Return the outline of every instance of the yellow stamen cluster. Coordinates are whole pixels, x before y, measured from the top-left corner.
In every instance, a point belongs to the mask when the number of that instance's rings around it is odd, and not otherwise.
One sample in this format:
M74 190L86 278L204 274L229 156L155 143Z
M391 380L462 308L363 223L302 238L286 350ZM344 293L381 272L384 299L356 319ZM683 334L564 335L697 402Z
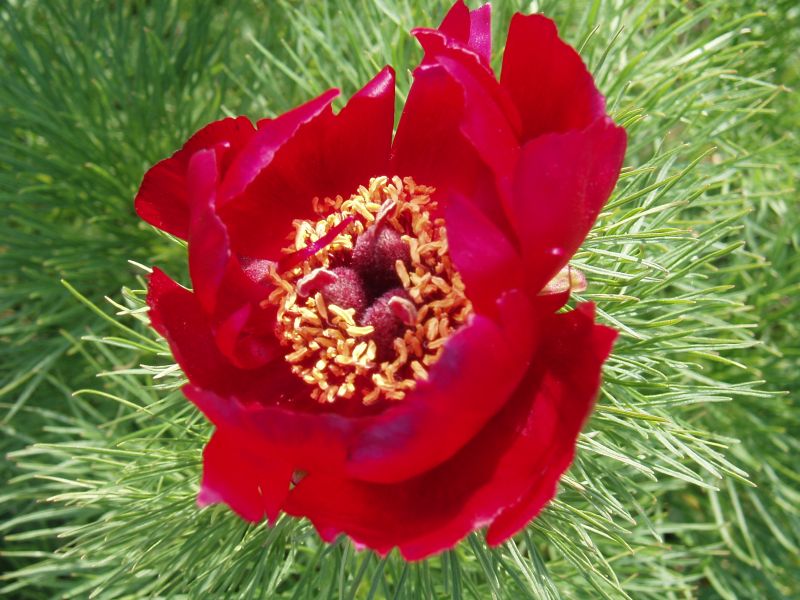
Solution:
M270 275L277 286L267 301L278 306L278 337L288 350L286 359L292 366L292 371L312 387L312 396L320 402L333 402L340 398L355 398L368 405L383 399L400 400L428 375L428 369L438 360L451 333L465 323L473 308L465 294L464 285L449 256L444 219L436 215L437 202L432 199L434 188L417 185L413 179L378 177L371 180L368 187L361 186L350 198L314 198L314 210L321 217L318 221L296 220L286 255L306 248L351 217L352 221L324 248L283 273L274 266ZM319 291L304 297L298 293L297 284L314 270L340 264L349 257L359 236L377 220L399 233L409 249L410 266L398 259L395 266L398 278L417 309L416 323L406 326L402 335L393 340L392 356L387 360L377 361L378 349L371 338L372 326L359 326L354 309L327 303Z

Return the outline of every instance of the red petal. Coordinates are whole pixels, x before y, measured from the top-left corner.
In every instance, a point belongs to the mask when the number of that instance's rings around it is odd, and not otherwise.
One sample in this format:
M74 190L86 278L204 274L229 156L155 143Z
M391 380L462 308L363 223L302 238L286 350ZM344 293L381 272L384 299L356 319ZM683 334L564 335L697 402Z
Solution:
M232 259L227 233L224 225L216 214L216 203L218 180L218 173L216 157L213 149L196 153L189 162L188 172L189 194L193 207L190 226L189 267L195 295L208 314L216 310L220 286Z
M534 295L563 267L578 248L591 228L603 205L611 193L619 175L626 146L626 132L604 116L584 130L558 134L546 134L527 143L523 148L515 177L512 204L513 223L519 239L529 278L529 289Z
M211 148L219 144L226 144L230 153L235 154L244 146L256 130L246 117L224 119L211 123L193 135L180 150L167 159L161 161L151 168L145 175L135 199L135 208L137 213L143 220L160 229L184 239L188 237L189 219L189 204L187 191L186 172L189 160L193 154L199 150Z
M318 174L320 188L315 195L334 197L338 194L346 196L355 192L359 185L366 185L371 177L387 175L394 123L395 89L395 74L393 69L387 66L381 71L363 88L353 96L332 122L324 141L323 172Z
M448 199L445 213L449 251L453 261L464 281L468 296L479 313L494 313L496 300L506 290L520 288L522 284L523 266L520 257L505 236L473 203L454 192Z
M509 204L510 181L519 153L517 135L519 118L511 100L497 82L492 71L472 52L464 48L438 30L418 29L413 31L426 51L426 61L415 72L415 78L399 126L393 149L393 171L404 175L410 174L419 182L434 186L444 196L454 190L474 202L507 237L514 238L502 206Z
M215 345L206 315L193 293L175 282L160 270L155 268L149 279L147 303L150 308L149 315L152 327L168 341L174 357L188 378L200 385L225 392L231 391L232 384L236 383L237 370L231 366Z
M487 96L495 106L484 101L485 109L479 109L473 118L483 117L483 110L488 110L492 112L489 116L496 120L494 113L500 112L507 122L502 127L511 129L514 134L519 134L521 130L521 121L515 104L505 88L499 84L491 67L472 51L438 30L423 28L411 30L425 51L425 59L418 71L438 65L444 66L449 73L465 89L465 95L477 91L482 96Z
M241 439L217 429L203 451L203 476L198 501L201 506L223 502L243 518L252 522L260 522L265 516L274 522L277 518L281 507L288 493L292 472L288 465L279 458L265 460L260 456L254 456L251 449L241 443Z
M315 467L340 474L345 467L351 475L378 481L397 481L429 469L458 451L501 407L527 367L532 329L529 319L531 310L523 294L514 292L503 299L499 312L503 320L499 325L481 316L452 337L442 358L431 370L428 383L423 383L401 403L375 416L347 416L320 412L319 406L305 413L301 396L308 391L300 379L290 374L288 368L264 371L259 386L264 397L261 403L242 404L232 397L224 397L196 386L186 386L183 391L218 427L260 446L266 458L274 453L291 463L292 468L312 471ZM450 423L443 430L442 422Z
M551 20L541 15L522 15L517 13L512 18L504 55L500 84L508 91L517 107L523 123L522 140L528 140L545 133L582 129L605 113L604 99L597 90L591 77L577 52L559 38L556 26Z
M548 360L548 371L538 390L527 390L528 393L535 393L534 410L547 410L555 413L558 423L557 434L553 437L547 460L540 462L540 469L528 471L528 489L517 503L506 508L494 521L487 532L487 543L497 545L518 531L534 518L555 493L558 480L572 462L578 435L590 413L599 384L601 366L609 354L617 333L608 327L593 325L595 307L591 304L582 304L574 311L554 317L546 338L551 341L540 355ZM537 416L532 413L529 423L534 424Z
M240 444L248 447L258 461L281 460L293 471L321 470L341 473L346 459L347 440L357 426L357 420L331 413L305 412L296 409L296 405L303 404L299 394L303 392L308 396L305 384L287 369L277 368L263 376L261 383L262 394L269 398L269 403L244 403L234 396L223 396L194 385L185 385L182 391L224 435L234 437Z
M217 157L213 149L196 152L191 159L187 173L190 187L189 191L192 207L189 240L189 266L195 294L211 319L212 327L216 332L218 346L238 367L253 368L265 364L281 353L271 326L258 330L249 318L252 312L251 305L256 305L270 294L271 286L253 282L245 273L238 259L232 252L226 227L216 212L218 181Z
M501 203L498 199L495 177L462 132L465 109L465 92L461 85L439 64L416 69L413 82L398 128L393 147L391 172L404 176L412 176L418 183L435 187L444 201L452 191L473 201L500 230L513 237L512 228L508 223Z
M513 123L516 115L505 110L510 105L492 73L478 66L460 51L447 48L438 33L427 30L419 30L415 33L428 54L434 55L437 64L444 68L453 80L459 84L463 97L463 110L459 124L459 130L470 142L481 159L495 174L498 179L509 177L518 156L519 145Z
M262 156L257 162L258 170L245 185L235 185L224 182L223 200L229 204L221 203L221 216L228 226L234 247L240 255L275 259L284 245L294 219L313 217L312 198L348 196L372 177L387 174L394 115L394 71L387 66L348 102L339 114L333 116L329 106L330 99L318 102L313 115L296 128L279 139L275 135L276 124L287 115L266 123L263 136L260 129L250 146Z
M330 110L330 104L338 94L338 90L332 89L318 97L274 119L259 122L259 130L234 160L220 189L220 207L241 194L272 161L278 152L286 143L294 138L302 127L312 122Z
M540 504L552 496L556 480L570 461L577 434L588 413L598 386L600 367L610 348L613 331L592 324L591 308L552 317L542 338L556 343L543 346L538 363L500 413L456 455L436 468L408 481L387 485L339 479L333 475L309 473L288 496L285 510L290 514L309 517L325 539L331 540L338 532L347 533L357 542L384 554L396 546L408 560L420 559L454 545L470 531L489 523L500 513L502 518L498 525L506 534L513 515L530 513L530 504L517 514L517 503L536 486L542 487L538 497ZM502 511L511 504L515 506L507 517Z
M180 286L159 269L155 268L149 279L147 302L150 309L149 316L152 327L168 341L174 357L188 378L206 387L216 387L225 382L231 371L213 341L206 317L192 292Z
M481 165L474 150L460 132L460 122L464 107L463 91L441 66L418 68L414 73L414 79L399 123L392 150L392 172L402 176L411 176L421 184L434 186L439 190L457 189L467 194L475 187L476 172Z
M174 357L189 380L195 384L225 396L234 396L247 403L280 401L282 391L302 400L305 389L300 379L292 375L283 360L276 360L258 369L239 369L221 352L216 344L209 319L196 297L191 291L179 285L158 269L154 269L149 281L147 301L152 326L167 340Z
M393 482L405 479L426 471L450 457L472 438L503 405L528 367L533 329L530 306L521 292L510 292L498 302L499 323L475 314L471 321L451 336L440 359L430 370L428 381L422 382L401 402L375 417L365 419L360 432L351 443L346 471L351 477L378 482Z
M488 66L491 60L491 5L487 3L472 11L468 9L462 0L458 0L451 8L439 27L439 31L473 51L483 59Z

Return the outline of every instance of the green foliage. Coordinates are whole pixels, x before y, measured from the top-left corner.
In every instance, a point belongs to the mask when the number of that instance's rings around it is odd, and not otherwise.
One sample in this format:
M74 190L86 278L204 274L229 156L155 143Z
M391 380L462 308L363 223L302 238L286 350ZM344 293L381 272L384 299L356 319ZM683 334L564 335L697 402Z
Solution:
M74 303L58 283L65 276L97 300L120 288L128 258L153 257L156 244L151 232L136 223L130 201L147 165L167 154L198 126L218 112L219 97L218 68L209 72L204 66L225 61L229 37L222 35L231 16L209 6L186 15L162 2L147 12L65 2L5 6L0 15L0 45L5 73L0 81L0 215L0 269L4 281L0 295L0 331L4 342L0 351L0 398L12 404L4 411L5 444L28 443L33 427L23 425L36 415L22 410L33 398L44 400L62 394L64 381L72 385L84 378L82 362L69 360L73 338L96 320Z
M174 150L198 126L224 112L260 117L280 112L334 85L349 96L387 62L397 69L400 110L420 53L407 30L437 23L449 3L417 0L335 2L145 3L9 3L0 10L0 50L7 73L0 82L1 305L0 411L8 482L0 496L3 574L0 591L19 597L48 597L524 598L783 598L798 594L794 575L800 567L800 483L791 459L798 453L798 407L781 391L798 389L797 359L800 224L792 185L799 171L800 104L778 84L798 82L799 10L786 0L764 15L749 1L685 3L663 0L540 1L529 7L555 17L565 37L581 50L616 120L628 128L630 147L618 189L573 263L586 273L591 287L574 300L596 301L602 319L623 332L608 365L596 412L581 437L577 460L563 481L557 500L513 542L488 550L479 534L437 558L408 565L394 553L382 560L343 541L324 546L306 523L283 519L274 527L245 525L223 506L197 510L194 500L209 425L176 389L183 380L164 342L146 327L143 272L154 263L179 276L185 259L182 246L136 221L130 202L146 167ZM495 3L495 50L518 2ZM99 306L124 285L119 300Z

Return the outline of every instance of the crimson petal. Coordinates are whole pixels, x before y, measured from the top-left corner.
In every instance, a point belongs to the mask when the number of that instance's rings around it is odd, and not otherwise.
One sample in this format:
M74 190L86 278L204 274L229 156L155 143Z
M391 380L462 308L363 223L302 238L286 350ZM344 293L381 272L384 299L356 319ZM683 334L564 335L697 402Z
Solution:
M471 202L457 193L452 193L448 199L445 214L448 236L448 246L453 262L464 280L467 294L477 311L483 313L494 312L496 299L506 290L521 288L523 271L521 258L504 234Z
M511 100L497 82L491 69L473 53L439 30L415 29L413 33L425 50L425 61L414 73L415 78L399 126L393 149L393 167L395 172L407 174L432 185L445 195L454 190L473 201L508 238L514 237L503 208L509 204L510 181L519 153L519 117Z
M478 314L448 339L442 356L430 370L428 380L419 382L415 390L407 394L403 401L377 416L367 419L351 444L346 471L351 477L377 482L394 482L414 476L435 466L455 454L502 407L528 367L534 325L531 321L532 308L523 294L515 291L505 294L498 302L499 323Z
M223 395L231 394L250 402L262 396L263 377L269 373L268 368L243 370L236 367L221 353L215 342L209 319L197 298L191 291L179 285L156 267L149 279L147 302L151 324L168 342L173 355L187 377L196 384L214 390Z
M517 13L512 17L504 55L500 82L513 99L523 120L522 141L550 132L563 132L575 129L582 129L594 120L603 116L605 109L604 99L595 86L591 75L586 68L577 52L559 38L557 29L553 21L541 15L524 15Z
M212 148L220 144L224 144L231 156L236 154L253 135L255 129L247 117L225 118L209 124L197 132L175 153L171 157L161 161L151 168L145 175L135 198L135 210L142 219L154 226L183 239L188 238L189 220L189 200L187 190L186 173L191 156L197 151Z
M433 186L442 191L457 189L467 195L475 186L475 178L480 166L479 160L473 148L460 133L460 121L464 108L463 92L442 67L437 65L418 68L414 73L414 79L399 123L392 149L392 172L412 177L417 181Z
M488 65L491 60L491 5L487 3L477 9L470 11L462 0L458 0L451 8L443 20L438 30L477 54Z
M280 508L288 494L292 471L288 464L275 457L265 460L259 456L254 456L248 447L243 445L237 436L229 434L223 430L217 430L203 451L203 476L197 502L201 506L223 502L243 518L252 522L259 522L266 516L273 524L278 517Z
M527 476L528 489L516 503L504 508L488 529L486 539L491 546L502 543L537 515L548 501L554 496L558 481L573 460L578 434L591 411L600 381L600 370L617 336L617 332L605 326L594 325L594 305L587 303L578 306L575 311L556 316L545 333L548 343L539 356L547 362L548 370L539 389L520 389L519 393L535 394L534 410L546 410L555 414L557 421L557 434L553 436L547 449L542 448L543 459L536 469L528 469ZM519 444L537 442L522 430ZM531 450L520 447L515 452L523 453ZM535 426L536 414L528 422Z
M219 174L217 155L213 150L204 150L196 153L190 161L188 170L190 185L189 193L192 205L189 239L189 267L196 297L210 317L220 349L239 367L250 368L261 366L278 356L280 348L271 328L259 330L250 326L251 304L257 304L268 296L271 287L253 281L247 276L238 259L232 251L227 230L216 210Z
M375 176L387 173L394 123L395 89L395 72L388 65L350 99L345 107L337 114L324 138L323 175L319 174L321 187L315 195L323 196L348 195Z
M516 131L513 125L517 115L513 107L491 72L474 63L464 52L447 48L446 42L438 32L427 30L414 30L427 54L435 56L436 64L441 66L458 85L463 96L463 111L459 124L459 130L471 143L476 152L484 163L489 166L498 178L508 177L516 161L519 148Z
M231 381L232 372L214 344L202 308L190 290L184 288L170 278L161 269L155 268L149 278L147 301L151 325L169 343L172 354L187 377L201 385L226 390L225 383Z
M234 160L220 190L220 207L242 193L273 160L277 152L290 140L295 136L302 127L313 121L330 109L330 104L340 91L331 89L314 99L274 119L261 121L257 132Z
M591 305L572 312L553 316L541 336L544 342L538 357L539 362L500 413L457 454L437 467L415 478L389 485L338 478L334 475L311 473L288 495L285 509L289 514L307 516L325 539L329 541L341 532L384 555L396 545L406 559L417 560L450 547L473 529L489 524L500 515L497 531L506 536L514 532L507 525L522 526L518 514L529 514L533 507L525 502L535 486L542 486L537 498L538 507L553 496L556 481L571 460L575 439L590 409L599 384L600 366L610 350L614 332L593 323ZM524 504L507 514L502 512L503 508L519 502Z
M594 122L584 130L547 134L530 141L523 147L514 182L511 210L529 280L529 289L534 295L562 268L582 243L615 185L622 165L627 141L625 130L614 125L610 118L604 117Z
M287 369L275 368L262 381L262 394L264 402L242 403L236 396L219 394L193 385L184 386L183 393L227 436L233 436L260 461L270 461L279 457L294 471L319 470L326 472L342 472L347 457L347 442L357 427L357 420L333 413L305 412L297 409L299 398L297 382L303 383Z
M377 415L348 417L344 415L299 410L295 394L302 381L291 374L288 368L273 370L262 377L263 402L246 404L195 385L185 386L184 392L214 424L259 448L265 461L272 456L290 457L292 469L338 473L346 471L350 476L381 482L399 481L428 470L454 454L501 408L527 368L533 327L530 321L531 309L522 293L508 293L501 302L499 325L479 315L449 340L444 355L431 370L428 383L422 383L400 403Z
M464 89L440 64L419 67L414 74L414 82L409 93L393 144L391 172L413 177L416 181L435 187L438 194L446 200L450 193L457 193L475 203L499 229L513 238L511 226L507 222L498 194L495 177L462 131L462 122L466 104Z
M235 162L221 186L220 215L227 225L235 251L243 256L276 259L295 218L313 218L312 201L314 197L348 196L371 177L387 173L394 117L394 71L388 66L352 97L342 111L334 115L330 108L333 93L321 96L287 124L280 123L291 112L265 123L242 154L241 169Z

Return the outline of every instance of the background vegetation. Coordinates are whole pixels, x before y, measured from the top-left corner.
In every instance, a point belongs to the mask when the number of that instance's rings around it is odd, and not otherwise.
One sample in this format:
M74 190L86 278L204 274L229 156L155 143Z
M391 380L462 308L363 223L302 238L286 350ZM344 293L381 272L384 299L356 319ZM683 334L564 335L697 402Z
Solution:
M800 215L795 187L800 171L800 100L791 90L800 76L800 9L795 2L636 0L495 2L495 64L513 11L543 11L557 21L564 37L581 51L618 122L629 128L630 150L618 189L575 262L591 279L585 298L597 302L603 319L624 333L607 367L598 409L581 438L579 456L550 509L511 542L493 551L475 534L456 549L426 562L407 564L394 554L382 560L343 541L325 547L304 522L283 520L274 528L245 525L223 506L197 511L194 500L208 425L177 391L182 379L163 342L147 329L141 294L147 266L157 264L176 276L184 272L184 247L136 220L132 198L146 168L175 149L199 126L224 114L275 115L334 85L349 96L387 62L398 70L400 109L421 53L407 31L413 26L438 24L450 2L419 0L176 2L3 1L0 5L0 437L0 593L17 598L243 597L336 598L494 597L499 598L787 598L800 596L800 478L798 474L800 358Z

